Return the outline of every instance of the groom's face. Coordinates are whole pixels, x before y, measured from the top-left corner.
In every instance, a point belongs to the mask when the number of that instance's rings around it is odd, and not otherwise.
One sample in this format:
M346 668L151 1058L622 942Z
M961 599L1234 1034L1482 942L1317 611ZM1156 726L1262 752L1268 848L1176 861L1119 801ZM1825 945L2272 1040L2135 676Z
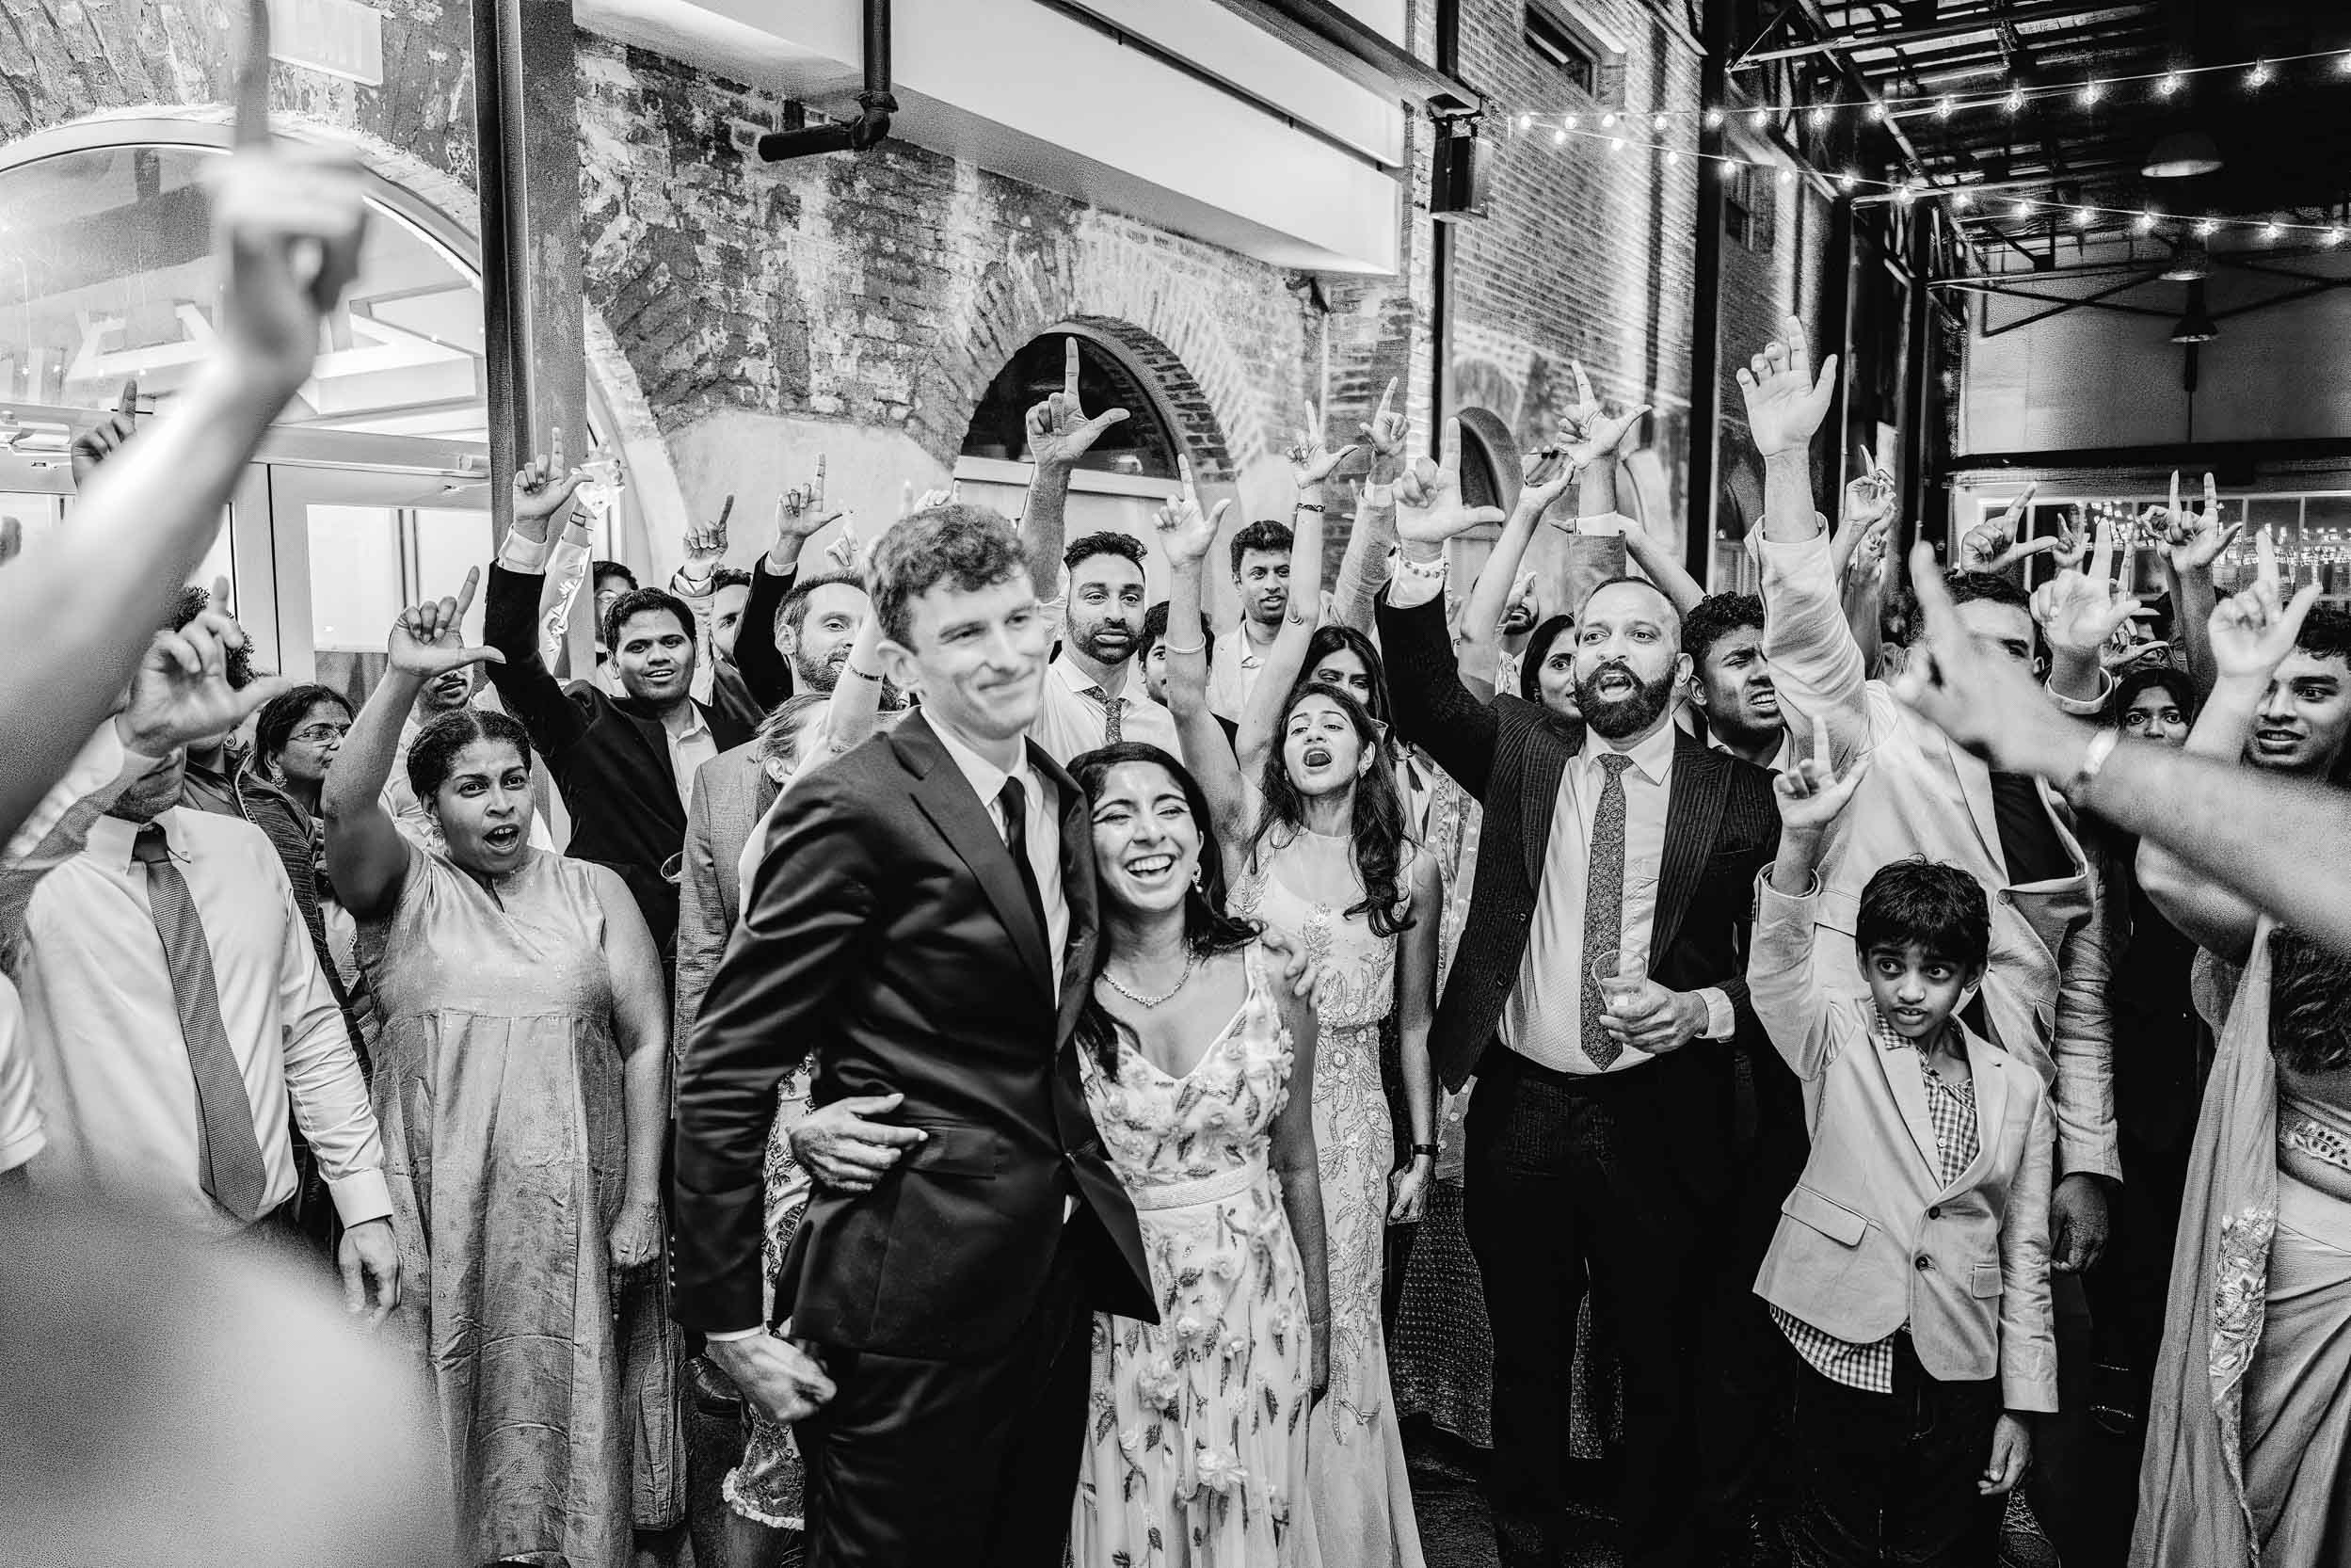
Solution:
M1024 569L998 583L968 590L944 578L912 600L908 644L884 643L890 676L900 686L918 689L926 712L962 733L987 739L1011 739L1026 731L1037 717L1053 626L1038 603Z

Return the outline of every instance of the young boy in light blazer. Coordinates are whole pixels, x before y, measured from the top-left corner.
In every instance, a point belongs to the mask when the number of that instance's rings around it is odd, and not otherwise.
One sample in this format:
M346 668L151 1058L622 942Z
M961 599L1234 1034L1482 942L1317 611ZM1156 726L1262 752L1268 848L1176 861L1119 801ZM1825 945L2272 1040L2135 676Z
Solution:
M1983 979L1991 918L1984 888L1959 868L1909 859L1879 868L1860 899L1855 939L1871 994L1857 1000L1824 989L1814 973L1815 873L1824 836L1869 766L1865 757L1839 780L1818 750L1778 778L1783 831L1774 865L1762 878L1749 976L1755 1013L1802 1083L1812 1147L1755 1284L1799 1359L1795 1459L1803 1476L1788 1540L1799 1568L1892 1563L1921 1568L1990 1568L2005 1496L2021 1480L2031 1455L2030 1416L2058 1406L2049 1256L2054 1112L2037 1070L1969 1030L1957 1016Z

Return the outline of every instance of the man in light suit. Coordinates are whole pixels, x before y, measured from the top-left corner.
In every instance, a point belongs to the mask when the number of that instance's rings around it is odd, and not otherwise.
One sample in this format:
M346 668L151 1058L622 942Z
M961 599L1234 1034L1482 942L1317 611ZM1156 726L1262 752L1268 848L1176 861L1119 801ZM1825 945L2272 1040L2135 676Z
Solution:
M1991 931L1984 890L1961 869L1910 859L1881 867L1863 888L1856 926L1869 993L1856 1000L1822 983L1815 945L1823 835L1871 764L1864 760L1831 779L1826 738L1815 732L1815 760L1796 764L1776 784L1783 824L1775 864L1761 885L1749 977L1752 1006L1801 1083L1812 1151L1754 1284L1800 1362L1793 1460L1802 1478L1788 1531L1799 1562L1955 1564L1991 1560L2003 1505L2031 1459L2031 1416L2059 1404L2049 1270L2048 1198L2054 1129L2046 1091L2032 1065L1964 1026L1958 1014L1982 979Z

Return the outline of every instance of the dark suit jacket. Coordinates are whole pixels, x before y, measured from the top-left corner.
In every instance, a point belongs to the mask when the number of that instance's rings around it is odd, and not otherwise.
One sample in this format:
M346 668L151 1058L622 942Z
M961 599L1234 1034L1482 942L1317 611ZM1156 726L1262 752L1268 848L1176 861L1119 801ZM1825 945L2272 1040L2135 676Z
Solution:
M1095 970L1096 889L1083 792L1033 744L1028 756L1059 791L1063 882L1071 925L1060 973L989 809L920 713L798 781L775 809L744 916L708 989L678 1082L673 1315L705 1332L741 1328L759 1321L763 1160L780 1079L804 1057L815 1057L815 1100L904 1093L896 1119L929 1131L868 1193L816 1191L777 1272L775 1313L821 1344L939 1360L976 1360L1002 1351L1031 1314L1063 1240L1064 1195L1078 1199L1069 1228L1093 1307L1147 1320L1157 1316L1137 1222L1084 1104L1071 1035Z
M536 630L544 578L491 565L486 606L485 642L504 653L506 662L485 666L505 708L525 727L556 780L574 824L568 855L611 866L627 883L662 952L669 952L677 927L678 891L663 875L663 868L682 848L686 814L671 763L667 735L659 718L631 699L616 699L590 682L559 683L539 656ZM721 753L748 741L751 731L734 717L697 703Z
M1513 696L1481 703L1461 684L1440 600L1398 612L1382 596L1377 617L1399 728L1482 804L1484 813L1471 907L1432 1029L1431 1054L1447 1086L1459 1089L1493 1038L1524 958L1557 795L1566 765L1583 747L1584 728ZM1748 1000L1743 952L1756 874L1775 855L1780 822L1767 773L1677 732L1651 952L1652 975L1675 991L1719 986L1733 1001L1742 1040L1764 1042Z

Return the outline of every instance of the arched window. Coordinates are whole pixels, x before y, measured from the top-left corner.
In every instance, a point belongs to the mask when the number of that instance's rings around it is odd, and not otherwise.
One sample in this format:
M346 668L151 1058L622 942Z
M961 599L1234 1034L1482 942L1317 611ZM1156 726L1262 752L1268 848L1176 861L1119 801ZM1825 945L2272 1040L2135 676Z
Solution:
M1075 335L1080 347L1080 392L1082 406L1090 415L1114 406L1128 409L1129 418L1107 430L1080 463L1080 468L1137 477L1172 480L1177 477L1178 449L1154 396L1128 364L1101 344L1084 335L1051 330L1029 342L1002 367L983 394L961 448L961 456L1007 461L1027 460L1026 410L1063 387L1064 372L1064 340Z

